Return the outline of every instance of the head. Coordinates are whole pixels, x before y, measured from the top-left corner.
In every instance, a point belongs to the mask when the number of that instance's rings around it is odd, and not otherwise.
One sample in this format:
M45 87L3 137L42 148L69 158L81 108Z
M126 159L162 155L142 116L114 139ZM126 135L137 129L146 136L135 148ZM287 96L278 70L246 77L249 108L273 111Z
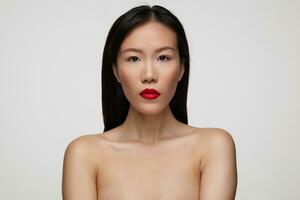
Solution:
M102 62L102 106L104 122L105 127L103 131L107 131L123 123L126 118L130 105L137 110L145 114L156 114L169 105L175 118L183 123L188 124L186 107L189 75L189 51L186 36L183 27L178 19L168 10L160 6L154 6L142 5L134 8L121 15L113 24L108 34L103 53ZM139 96L139 92L146 88L154 88L162 94L155 100L146 100Z

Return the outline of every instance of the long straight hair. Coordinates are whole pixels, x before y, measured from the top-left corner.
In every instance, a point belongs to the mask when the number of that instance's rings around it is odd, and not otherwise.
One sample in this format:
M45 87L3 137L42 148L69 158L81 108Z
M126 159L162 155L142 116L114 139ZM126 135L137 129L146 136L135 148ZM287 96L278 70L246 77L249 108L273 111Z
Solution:
M183 75L177 86L175 94L169 104L173 115L179 121L183 123L188 124L187 110L186 106L187 100L188 85L189 77L189 64L190 66L189 49L188 44L183 26L176 16L164 7L157 5L152 6L146 5L141 5L131 9L119 17L113 24L108 34L103 52L102 61L102 109L104 124L104 132L114 128L122 124L127 116L130 104L124 94L120 84L116 79L113 73L113 67L116 63L119 49L123 41L129 32L138 26L146 23L152 20L162 23L174 31L177 37L177 45L179 52L180 61L184 66L185 70Z

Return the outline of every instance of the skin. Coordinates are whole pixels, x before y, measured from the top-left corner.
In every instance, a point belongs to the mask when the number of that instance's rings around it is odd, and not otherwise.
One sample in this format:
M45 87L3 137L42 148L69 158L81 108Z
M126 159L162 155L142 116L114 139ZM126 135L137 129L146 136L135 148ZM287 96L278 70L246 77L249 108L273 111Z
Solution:
M184 67L180 64L175 33L171 30L158 22L150 22L145 25L138 27L126 37L121 46L117 61L117 66L113 67L114 74L122 86L124 93L130 104L129 112L125 122L123 123L122 128L125 133L121 135L127 140L134 140L142 143L151 144L156 143L164 137L172 137L174 131L179 125L177 121L172 114L169 105L168 105L175 93L178 81L180 80L184 72ZM139 94L144 88L154 88L162 94L155 100L147 100L142 98ZM141 52L131 51L126 51L132 48L141 50ZM157 50L164 47L172 48L174 50L168 49L157 51Z
M187 200L233 200L235 196L237 181L236 154L234 141L230 133L223 129L217 128L199 128L190 126L177 121L170 110L169 103L175 93L177 84L184 72L184 66L180 63L176 40L176 34L169 28L158 22L151 21L136 28L128 34L121 46L118 56L117 65L113 67L114 75L120 83L126 97L130 103L128 115L123 124L102 134L92 134L78 137L69 144L65 152L64 159L62 188L64 200L77 200L81 199L94 200L100 199L111 200L117 199L130 200ZM154 88L162 94L154 100L143 99L138 93L145 88Z

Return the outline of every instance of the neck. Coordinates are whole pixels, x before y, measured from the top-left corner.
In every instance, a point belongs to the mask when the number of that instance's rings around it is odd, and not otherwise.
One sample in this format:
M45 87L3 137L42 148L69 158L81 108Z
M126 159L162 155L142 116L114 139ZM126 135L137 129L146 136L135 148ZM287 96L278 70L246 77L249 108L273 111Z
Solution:
M154 144L158 142L162 139L174 136L176 130L178 131L179 125L180 127L180 122L174 117L169 106L168 106L158 114L149 115L149 114L146 115L136 110L131 106L130 107L126 119L122 125L122 138L127 140L136 141L145 144Z

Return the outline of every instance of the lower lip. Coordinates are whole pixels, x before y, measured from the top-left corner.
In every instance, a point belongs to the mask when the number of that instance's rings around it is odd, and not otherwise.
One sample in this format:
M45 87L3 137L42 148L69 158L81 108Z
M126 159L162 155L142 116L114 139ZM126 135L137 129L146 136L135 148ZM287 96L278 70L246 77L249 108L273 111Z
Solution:
M159 95L160 94L148 93L146 94L142 94L141 96L146 99L156 99Z

